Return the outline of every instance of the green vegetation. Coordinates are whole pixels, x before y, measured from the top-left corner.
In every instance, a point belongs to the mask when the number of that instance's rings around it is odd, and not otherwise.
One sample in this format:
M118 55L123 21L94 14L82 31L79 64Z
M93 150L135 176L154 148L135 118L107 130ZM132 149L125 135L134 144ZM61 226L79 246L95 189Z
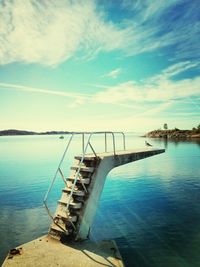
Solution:
M167 123L164 123L163 127L166 131L168 128L168 127Z
M175 127L174 129L168 129L168 127L166 123L165 122L164 127L163 125L164 130L159 129L150 132L145 135L147 137L160 138L183 139L196 138L200 138L200 123L197 127L193 127L192 130L181 130Z

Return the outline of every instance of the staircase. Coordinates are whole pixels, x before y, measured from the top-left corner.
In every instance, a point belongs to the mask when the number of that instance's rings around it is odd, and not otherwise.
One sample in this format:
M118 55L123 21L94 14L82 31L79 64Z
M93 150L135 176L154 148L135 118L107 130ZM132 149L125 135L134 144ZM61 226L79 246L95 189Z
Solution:
M61 198L58 201L57 209L53 218L53 222L50 226L49 235L56 239L63 241L71 240L75 239L79 227L80 221L80 216L83 214L87 199L89 195L93 177L96 169L100 161L96 156L87 156L83 157L79 156L75 156L74 160L74 164L71 168L70 176L66 180L60 169L59 171L63 179L65 186L62 190Z

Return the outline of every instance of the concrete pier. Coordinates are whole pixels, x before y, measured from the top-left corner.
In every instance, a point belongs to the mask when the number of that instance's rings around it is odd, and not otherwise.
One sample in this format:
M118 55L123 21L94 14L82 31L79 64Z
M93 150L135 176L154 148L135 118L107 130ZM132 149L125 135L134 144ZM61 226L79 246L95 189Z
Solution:
M68 267L98 267L102 266L123 267L124 265L121 258L120 254L114 241L102 241L97 243L87 242L89 241L65 245L60 242L49 236L44 236L27 243L20 246L10 251L2 266L3 267L47 267L51 266Z

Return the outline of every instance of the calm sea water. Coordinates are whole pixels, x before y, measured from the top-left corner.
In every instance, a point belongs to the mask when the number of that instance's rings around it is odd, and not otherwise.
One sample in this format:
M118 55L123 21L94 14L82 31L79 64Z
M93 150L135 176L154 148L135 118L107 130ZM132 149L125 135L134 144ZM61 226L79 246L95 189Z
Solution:
M132 267L136 266L183 267L200 266L200 167L200 142L164 142L158 139L149 140L155 147L166 148L165 153L119 167L109 173L106 182L99 204L98 210L90 236L92 240L114 239L117 243L126 265ZM50 222L42 203L43 198L54 174L66 144L67 140L61 140L56 136L19 136L15 137L0 137L0 245L0 263L9 249L29 241L47 233ZM53 210L56 205L56 201L59 197L62 186L62 181L58 179L48 201ZM67 177L74 152L78 153L80 145L78 137L69 152L69 158L64 164L63 171ZM130 134L127 139L128 148L144 148L144 139ZM93 140L95 149L101 149L103 144L100 139Z

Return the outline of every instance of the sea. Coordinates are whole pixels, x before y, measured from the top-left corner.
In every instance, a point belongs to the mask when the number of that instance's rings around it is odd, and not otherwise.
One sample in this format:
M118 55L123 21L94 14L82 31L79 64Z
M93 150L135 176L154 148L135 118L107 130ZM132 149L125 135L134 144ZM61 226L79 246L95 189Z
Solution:
M185 140L168 140L144 138L138 133L127 133L126 138L126 149L145 149L145 140L152 144L153 148L165 148L165 153L157 155L115 168L108 174L98 207L95 219L90 232L90 239L95 241L111 239L116 241L126 267L200 267L200 140L189 141ZM0 265L10 249L46 234L51 222L43 204L44 197L50 185L68 142L70 136L65 136L61 140L58 135L47 135L37 136L0 136ZM62 165L63 175L67 177L75 155L80 154L82 149L81 136L77 136L73 139ZM58 176L48 197L48 203L50 210L54 212L57 202L60 197L63 186L63 180ZM104 152L104 135L91 138L91 142L96 152ZM123 145L121 135L116 135L116 150L123 150ZM112 150L112 138L108 136L108 150Z

